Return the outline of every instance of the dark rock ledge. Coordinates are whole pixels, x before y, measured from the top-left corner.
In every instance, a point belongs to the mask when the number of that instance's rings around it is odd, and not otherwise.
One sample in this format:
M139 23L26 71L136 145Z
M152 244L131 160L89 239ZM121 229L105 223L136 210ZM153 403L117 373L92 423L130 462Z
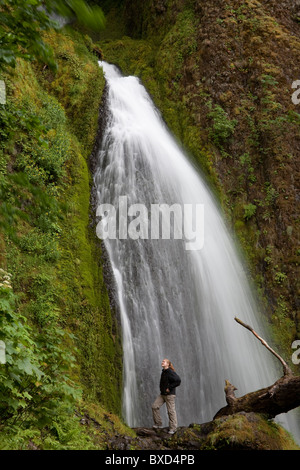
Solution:
M137 436L133 438L128 436L117 435L113 438L110 438L107 443L107 449L112 450L229 450L300 450L291 437L284 429L261 415L251 412L249 413L241 412L231 416L222 417L206 423L200 424L192 424L187 427L179 427L174 435L168 435L168 427L157 430L150 428L133 428Z

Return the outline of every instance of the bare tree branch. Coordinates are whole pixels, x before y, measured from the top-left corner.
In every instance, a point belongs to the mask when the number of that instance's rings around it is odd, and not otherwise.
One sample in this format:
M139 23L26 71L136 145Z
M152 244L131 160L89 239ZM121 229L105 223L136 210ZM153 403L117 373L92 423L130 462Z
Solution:
M278 358L283 366L284 375L271 386L255 391L238 398L235 395L236 387L226 380L224 389L227 405L219 410L216 414L213 419L241 412L252 412L264 414L270 418L274 418L277 414L285 413L300 406L300 376L295 376L292 371L283 359L254 331L252 327L244 323L240 319L235 318L236 321L254 334L269 351Z
M237 322L253 333L256 338L276 357L280 361L283 366L283 368L284 376L289 375L293 375L293 373L289 366L287 364L280 355L275 352L267 343L267 342L256 333L252 327L246 324L236 317L235 316L235 321Z

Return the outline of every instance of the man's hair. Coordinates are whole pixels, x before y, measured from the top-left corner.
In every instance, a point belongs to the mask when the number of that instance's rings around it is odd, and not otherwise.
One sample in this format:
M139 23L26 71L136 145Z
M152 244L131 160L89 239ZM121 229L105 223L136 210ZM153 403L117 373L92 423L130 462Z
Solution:
M169 366L169 368L173 370L174 372L175 370L175 369L173 365L169 359L167 359Z

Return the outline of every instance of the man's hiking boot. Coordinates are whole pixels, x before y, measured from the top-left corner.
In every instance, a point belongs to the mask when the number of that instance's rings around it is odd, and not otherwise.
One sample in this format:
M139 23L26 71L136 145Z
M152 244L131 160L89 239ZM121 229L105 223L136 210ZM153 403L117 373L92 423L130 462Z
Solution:
M177 431L175 430L171 430L171 428L168 432L168 434L173 434Z

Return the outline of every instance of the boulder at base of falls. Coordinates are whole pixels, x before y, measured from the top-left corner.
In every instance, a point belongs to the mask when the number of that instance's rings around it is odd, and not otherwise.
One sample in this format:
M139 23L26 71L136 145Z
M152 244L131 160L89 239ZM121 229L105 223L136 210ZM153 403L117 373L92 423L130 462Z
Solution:
M179 450L300 450L300 447L296 444L291 436L284 428L277 424L272 420L265 419L262 415L251 413L240 412L231 416L224 417L202 424L192 424L187 427L179 427L174 435L168 435L168 427L157 430L150 428L135 428L136 437L130 437L122 435L116 435L108 440L107 444L107 448L111 450L166 450L170 449Z

